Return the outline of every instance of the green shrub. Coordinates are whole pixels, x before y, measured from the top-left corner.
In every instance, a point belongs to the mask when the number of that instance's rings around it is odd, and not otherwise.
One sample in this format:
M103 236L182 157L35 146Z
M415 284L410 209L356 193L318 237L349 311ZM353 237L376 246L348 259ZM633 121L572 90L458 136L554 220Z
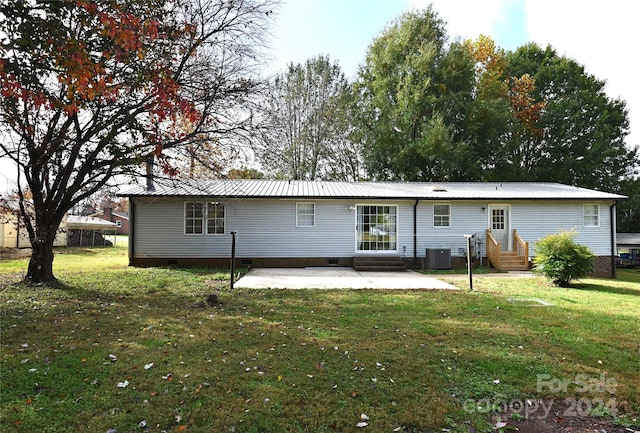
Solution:
M577 232L573 231L562 231L560 233L549 235L537 241L534 248L535 256L533 260L535 267L535 271L542 274L550 280L555 285L562 287L569 287L572 280L581 278L587 276L593 268L593 262L594 255L590 249L583 245L576 244L574 241Z

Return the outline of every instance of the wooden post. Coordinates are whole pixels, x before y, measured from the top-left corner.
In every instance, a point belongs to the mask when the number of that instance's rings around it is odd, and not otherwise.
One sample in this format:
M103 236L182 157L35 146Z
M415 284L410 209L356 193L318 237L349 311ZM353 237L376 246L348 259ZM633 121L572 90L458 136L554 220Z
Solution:
M473 236L474 235L464 235L467 239L467 262L469 281L469 290L473 290L472 270L471 251L471 240Z

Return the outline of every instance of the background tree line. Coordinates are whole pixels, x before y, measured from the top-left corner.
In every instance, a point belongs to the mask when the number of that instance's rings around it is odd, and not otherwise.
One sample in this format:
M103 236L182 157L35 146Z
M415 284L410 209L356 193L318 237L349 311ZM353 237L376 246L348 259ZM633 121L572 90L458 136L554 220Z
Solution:
M619 231L640 231L638 168L638 148L624 145L629 126L624 100L609 98L604 91L604 82L591 75L575 60L560 55L550 46L544 48L531 43L510 52L497 47L491 39L481 35L476 40L450 41L444 23L435 10L429 8L402 15L371 43L355 80L348 83L338 65L325 56L313 57L304 64L291 65L273 80L264 95L264 132L256 142L258 160L269 177L297 179L317 179L429 181L519 181L558 182L628 195L630 199L619 204Z

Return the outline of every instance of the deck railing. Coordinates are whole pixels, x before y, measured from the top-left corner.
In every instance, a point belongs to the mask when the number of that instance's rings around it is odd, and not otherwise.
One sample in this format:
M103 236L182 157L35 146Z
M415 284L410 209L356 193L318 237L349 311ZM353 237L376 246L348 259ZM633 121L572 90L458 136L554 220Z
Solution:
M528 242L526 242L518 235L517 230L513 229L513 250L516 254L521 260L521 265L528 265L528 260L529 246Z
M501 265L500 260L501 256L500 253L501 247L501 243L496 240L491 234L490 230L486 230L486 243L487 257L490 263L494 268L499 270Z
M490 230L486 230L486 245L487 257L491 265L498 270L502 270L502 264L501 242L497 241L492 235ZM529 244L526 242L518 235L517 230L513 230L513 245L511 249L513 254L517 256L519 266L528 266L529 256ZM505 267L512 265L514 260L510 259L505 262Z

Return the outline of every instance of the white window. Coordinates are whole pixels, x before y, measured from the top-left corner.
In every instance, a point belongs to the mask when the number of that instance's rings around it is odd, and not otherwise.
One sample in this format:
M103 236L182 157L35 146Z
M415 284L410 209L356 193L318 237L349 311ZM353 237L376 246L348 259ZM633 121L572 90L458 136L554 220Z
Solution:
M224 234L225 230L225 217L224 204L217 202L208 202L207 205L207 234Z
M296 225L299 227L315 227L315 203L296 203Z
M504 208L493 208L491 211L491 230L498 230L503 231L506 227L506 220L507 210Z
M185 202L185 234L203 234L204 208L203 203L194 202Z
M450 227L450 204L433 204L433 227Z
M115 223L118 228L122 227L123 224L121 220L117 220Z
M225 212L223 203L215 202L209 202L205 203L199 202L185 202L185 234L224 234L225 230Z
M599 205L585 204L583 207L583 227L599 227Z

